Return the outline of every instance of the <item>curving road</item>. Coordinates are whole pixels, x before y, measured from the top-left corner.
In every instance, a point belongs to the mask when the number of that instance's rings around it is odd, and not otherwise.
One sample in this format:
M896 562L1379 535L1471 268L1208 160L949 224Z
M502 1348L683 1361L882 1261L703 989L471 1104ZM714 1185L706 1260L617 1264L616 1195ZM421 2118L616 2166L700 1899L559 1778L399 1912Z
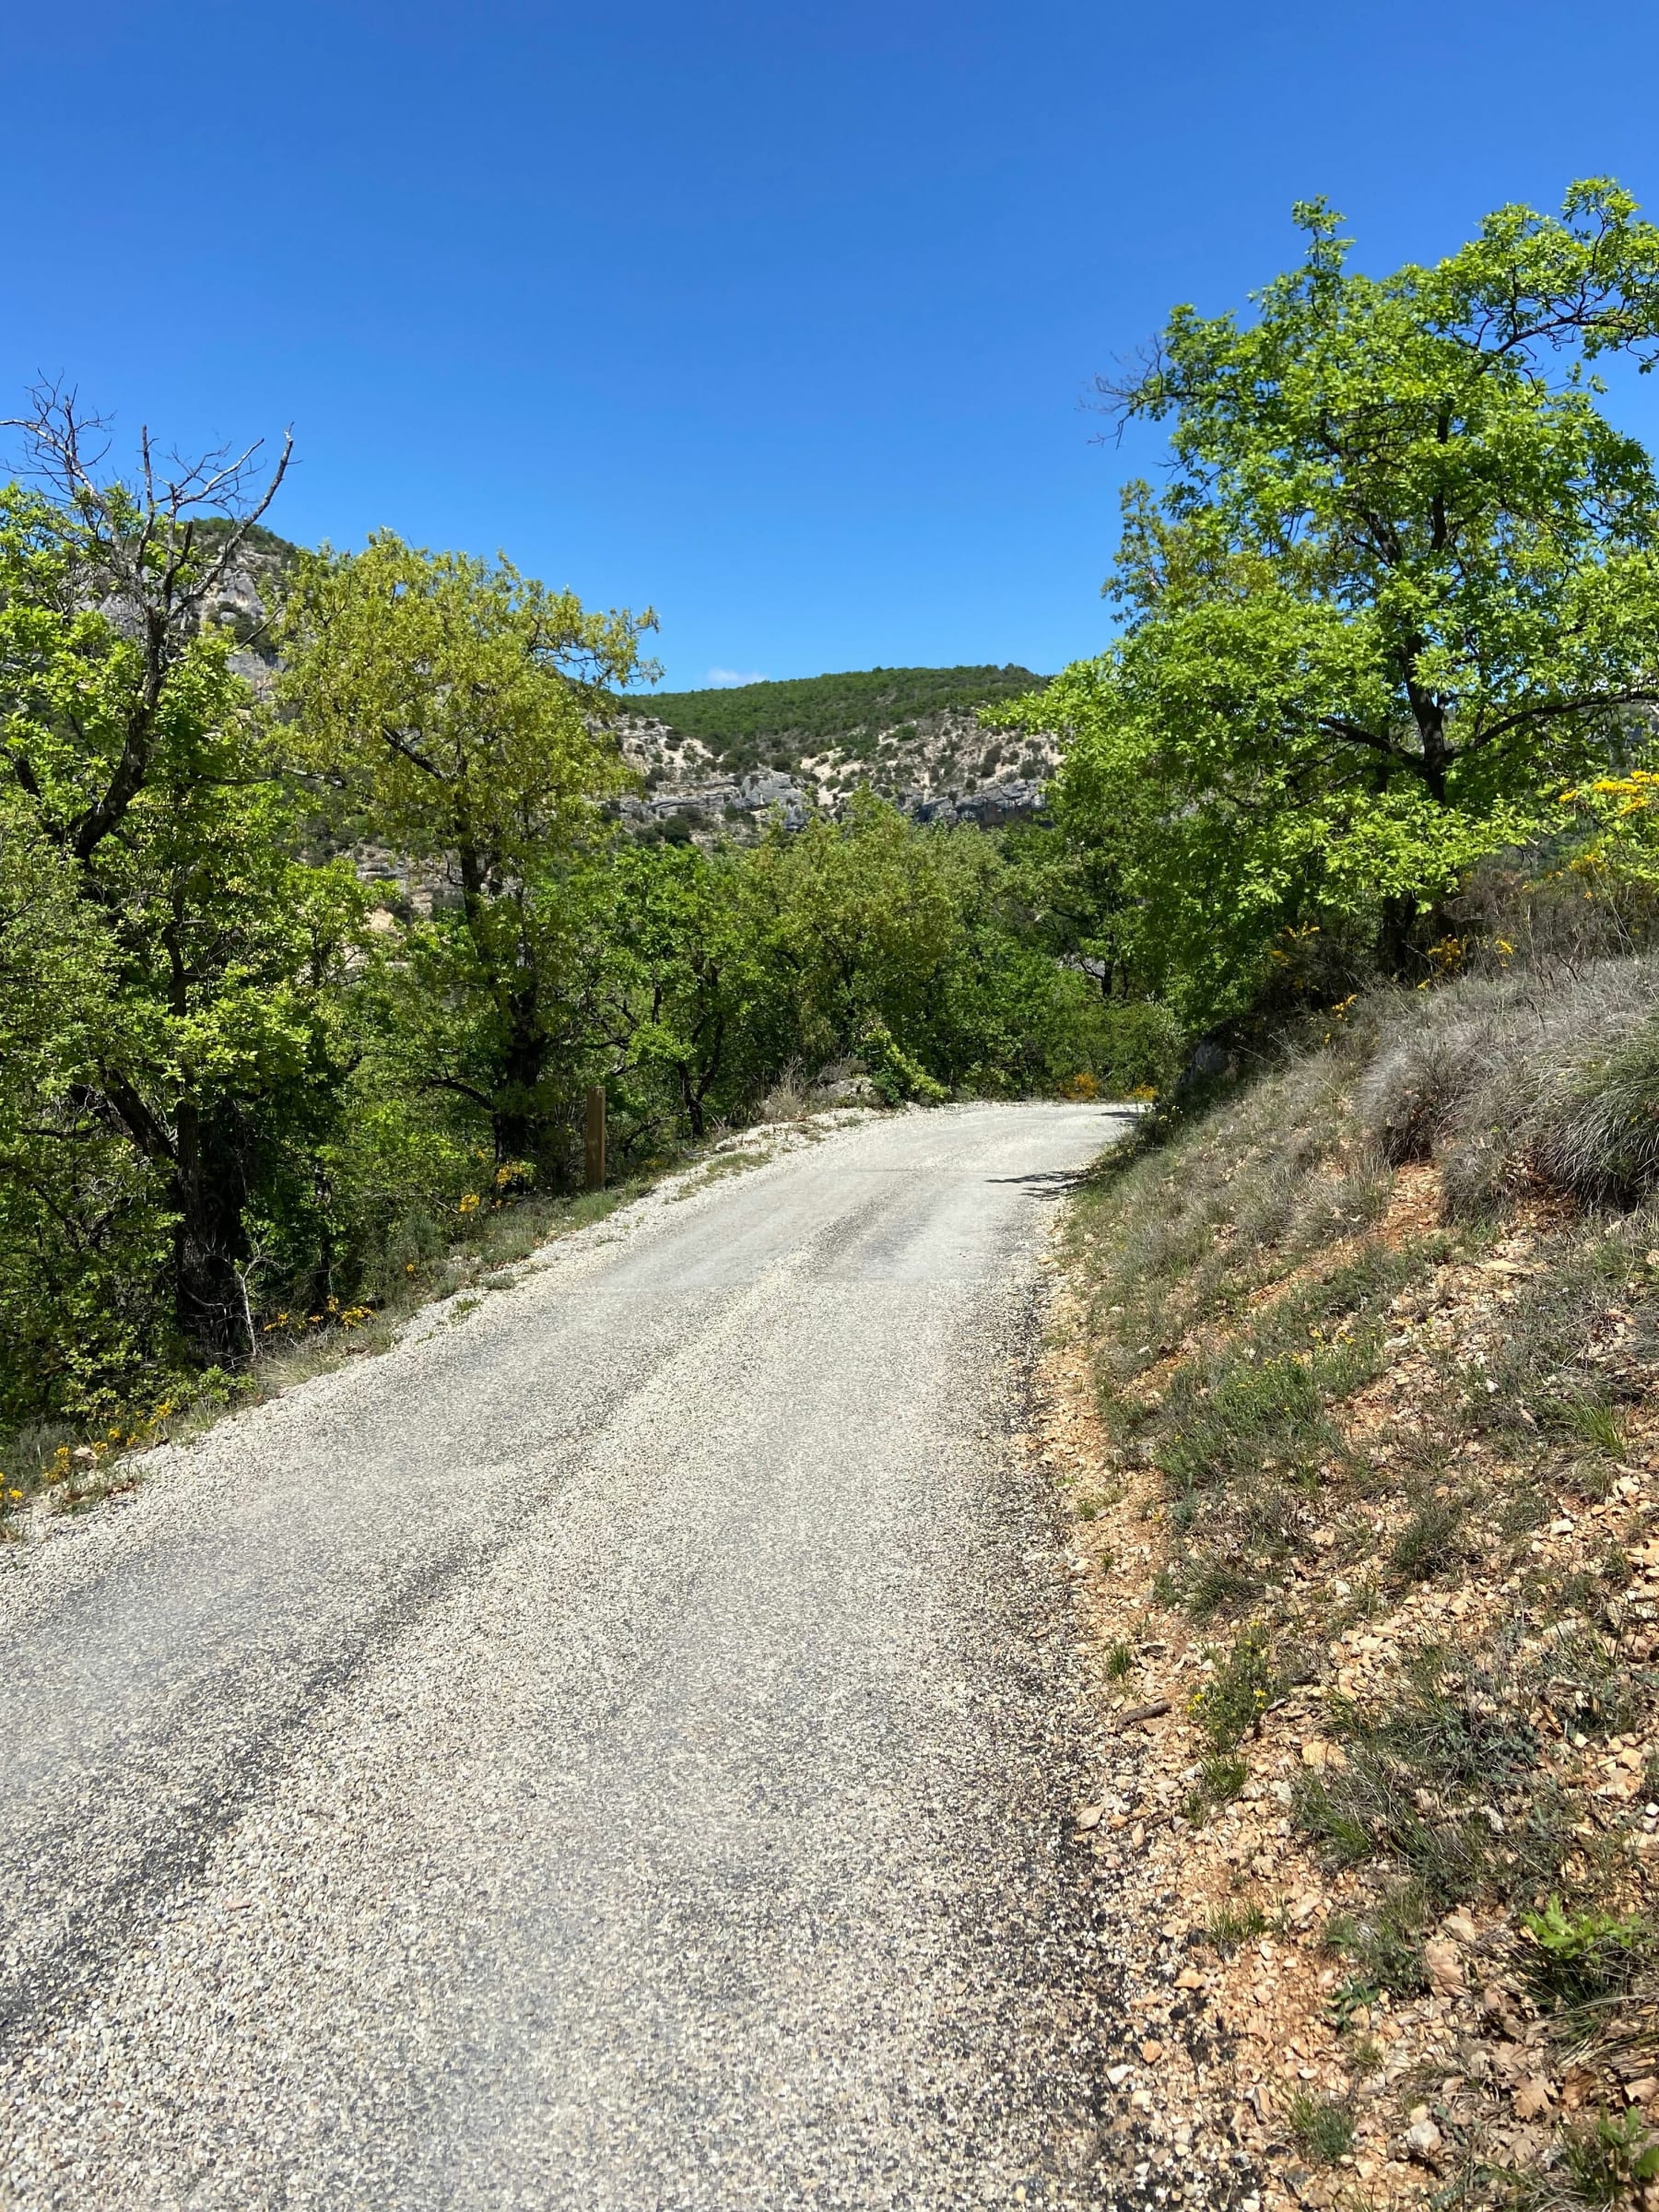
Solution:
M435 1310L396 1347L156 1457L153 1480L0 1572L0 2206L598 2211L1098 2204L1112 2196L1099 2105L1114 2041L1067 1815L1088 1785L1089 1742L1073 1663L1064 1569L1043 1501L1010 1441L1034 1325L1037 1259L1058 1193L1121 1125L1105 1109L1031 1104L860 1121L753 1171L653 1198L554 1248L473 1309Z

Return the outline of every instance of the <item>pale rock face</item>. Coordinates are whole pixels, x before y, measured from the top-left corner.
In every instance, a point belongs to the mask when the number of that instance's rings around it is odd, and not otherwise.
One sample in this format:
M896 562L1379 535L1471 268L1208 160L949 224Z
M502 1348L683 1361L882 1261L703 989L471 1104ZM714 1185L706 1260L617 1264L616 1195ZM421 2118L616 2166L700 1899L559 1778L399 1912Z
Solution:
M836 818L857 788L876 790L918 823L992 829L1043 816L1048 781L1058 763L1058 741L1047 736L1018 740L1018 762L1003 766L999 753L1011 742L984 728L972 712L951 711L873 734L830 743L793 769L759 768L734 779L699 739L682 736L645 713L628 717L618 734L624 756L650 782L646 790L621 801L622 819L638 826L688 817L694 835L756 830L770 817L800 829L815 811Z

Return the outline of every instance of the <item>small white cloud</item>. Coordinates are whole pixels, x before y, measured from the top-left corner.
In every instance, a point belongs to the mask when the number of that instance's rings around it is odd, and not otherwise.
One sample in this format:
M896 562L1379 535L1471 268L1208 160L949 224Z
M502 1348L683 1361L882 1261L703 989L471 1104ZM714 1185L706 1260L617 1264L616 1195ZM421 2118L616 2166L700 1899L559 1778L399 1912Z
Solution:
M744 686L771 680L763 672L741 672L714 666L707 672L707 682L711 687L726 688Z

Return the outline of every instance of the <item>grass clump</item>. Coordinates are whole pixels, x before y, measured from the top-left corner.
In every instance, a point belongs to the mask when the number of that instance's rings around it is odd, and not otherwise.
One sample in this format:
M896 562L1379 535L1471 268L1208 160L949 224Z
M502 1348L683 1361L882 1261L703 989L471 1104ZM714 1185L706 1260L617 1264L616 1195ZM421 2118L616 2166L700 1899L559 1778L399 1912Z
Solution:
M1346 2100L1324 2098L1303 2088L1294 2093L1287 2111L1287 2125L1301 2152L1315 2163L1333 2166L1352 2150L1355 2131L1352 2113Z
M1659 1024L1652 1013L1659 984L1659 957L1644 956L1525 969L1507 976L1469 977L1425 999L1416 994L1383 1022L1376 1049L1358 1085L1355 1112L1362 1130L1391 1161L1433 1159L1441 1167L1453 1208L1469 1217L1490 1211L1530 1188L1547 1187L1584 1203L1634 1205L1659 1185Z
M1243 1629L1192 1700L1193 1710L1215 1755L1230 1754L1249 1733L1258 1729L1262 1719L1282 1687L1275 1669L1265 1630L1258 1624Z
M1435 1902L1419 1881L1397 1879L1385 1884L1362 1910L1334 1917L1326 1926L1325 1945L1349 1962L1354 1971L1335 1999L1339 2013L1351 2013L1356 2007L1372 2003L1382 1991L1400 1997L1416 1994L1428 1985L1423 1951L1423 1937L1434 1916Z
M1212 1910L1206 1920L1206 1932L1208 1941L1222 1956L1230 1956L1245 1942L1256 1940L1267 1933L1271 1924L1267 1915L1259 1904L1253 1902L1242 1906L1225 1901Z
M1468 1505L1467 1498L1449 1492L1425 1500L1391 1547L1391 1562L1398 1578L1407 1583L1426 1581L1459 1561L1461 1534Z
M1537 1765L1540 1744L1528 1714L1530 1689L1432 1646L1412 1654L1406 1678L1394 1700L1364 1710L1338 1701L1332 1714L1346 1757L1342 1767L1300 1778L1292 1809L1300 1827L1340 1864L1379 1861L1404 1869L1424 1899L1440 1911L1490 1888L1530 1894L1555 1872L1564 1843L1549 1824L1511 1818L1527 1792L1516 1789Z

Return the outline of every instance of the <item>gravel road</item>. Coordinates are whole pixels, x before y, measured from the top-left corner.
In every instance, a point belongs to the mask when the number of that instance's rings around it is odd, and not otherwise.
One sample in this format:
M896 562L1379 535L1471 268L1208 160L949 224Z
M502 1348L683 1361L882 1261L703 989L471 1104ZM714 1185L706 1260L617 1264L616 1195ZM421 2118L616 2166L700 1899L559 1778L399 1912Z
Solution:
M692 1179L544 1252L502 1289L423 1315L394 1350L312 1382L153 1460L144 1487L0 1566L0 2204L9 2207L432 2208L940 2207L1109 2203L1103 2073L1119 2043L1070 1813L1088 1787L1093 1749L1072 1645L1065 1558L1015 1435L1044 1242L1065 1180L1118 1132L1100 1107L972 1107L857 1121L738 1175Z

